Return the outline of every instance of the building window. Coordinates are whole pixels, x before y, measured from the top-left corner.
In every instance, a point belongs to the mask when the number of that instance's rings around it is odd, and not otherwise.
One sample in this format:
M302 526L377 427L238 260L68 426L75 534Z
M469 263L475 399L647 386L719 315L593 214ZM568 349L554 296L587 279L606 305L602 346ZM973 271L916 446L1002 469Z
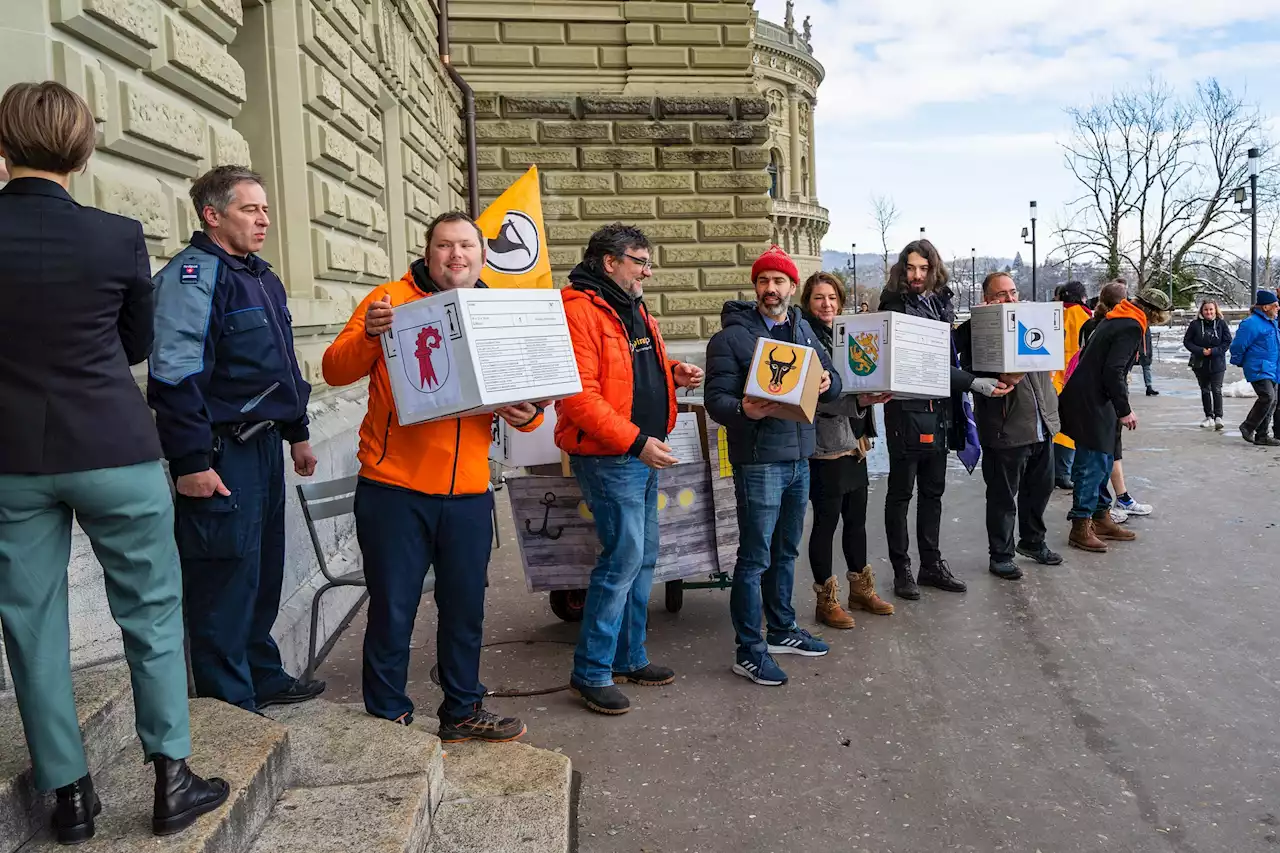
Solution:
M770 177L770 185L769 194L771 198L777 199L781 197L779 185L781 174L781 167L776 150L770 152L770 162L766 170Z
M806 199L809 195L809 172L807 159L801 159L801 169L802 173L801 180L801 193Z

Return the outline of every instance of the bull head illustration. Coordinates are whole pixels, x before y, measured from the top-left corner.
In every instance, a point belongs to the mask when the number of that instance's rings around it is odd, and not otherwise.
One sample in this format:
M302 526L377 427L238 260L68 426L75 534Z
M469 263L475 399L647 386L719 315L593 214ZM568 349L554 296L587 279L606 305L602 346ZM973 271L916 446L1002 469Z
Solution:
M772 347L768 352L767 363L771 373L771 379L768 386L770 392L776 394L781 392L783 379L797 365L798 355L795 350L792 350L792 359L788 364L775 359L776 347Z

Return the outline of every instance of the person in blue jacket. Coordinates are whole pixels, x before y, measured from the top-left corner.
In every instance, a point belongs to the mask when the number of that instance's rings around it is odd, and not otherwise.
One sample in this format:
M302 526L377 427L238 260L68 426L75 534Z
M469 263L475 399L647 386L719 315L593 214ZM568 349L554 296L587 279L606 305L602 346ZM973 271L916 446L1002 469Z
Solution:
M711 418L726 427L729 458L733 472L740 540L731 589L730 612L738 643L733 672L767 687L785 684L788 677L774 661L771 654L826 655L830 648L797 625L792 604L795 561L799 551L809 496L809 458L816 450L815 426L776 417L780 404L744 397L749 370L760 337L814 349L822 368L819 401L830 402L839 396L842 384L811 326L790 302L798 286L799 273L795 262L778 246L771 246L753 265L752 276L757 302L729 301L722 308L722 329L708 341L704 402ZM761 630L762 605L768 631L764 637Z
M1277 406L1277 382L1280 378L1280 331L1277 327L1277 315L1280 311L1280 304L1275 293L1264 290L1258 292L1251 314L1241 323L1230 347L1230 363L1242 367L1247 381L1251 383L1258 398L1240 427L1242 437L1248 442L1263 446L1280 446L1280 439L1269 435L1269 428Z
M320 695L323 682L302 682L285 672L271 632L280 604L285 551L283 441L289 442L295 472L302 476L313 475L317 461L309 443L307 408L311 386L303 379L296 359L285 287L259 255L270 223L262 177L241 166L219 166L196 180L189 193L204 229L153 278L156 290L155 344L149 363L148 397L176 489L176 534L182 565L191 665L197 693L254 711L270 705L302 702Z

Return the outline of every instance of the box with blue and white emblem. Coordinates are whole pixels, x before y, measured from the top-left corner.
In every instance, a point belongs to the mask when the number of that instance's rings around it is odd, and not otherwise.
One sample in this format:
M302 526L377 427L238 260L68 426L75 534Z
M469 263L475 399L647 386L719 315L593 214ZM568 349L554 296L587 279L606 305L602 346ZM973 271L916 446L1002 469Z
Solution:
M972 366L975 371L986 373L1023 373L1062 370L1065 366L1065 345L1062 302L1019 302L976 306L972 310L971 324L972 338Z

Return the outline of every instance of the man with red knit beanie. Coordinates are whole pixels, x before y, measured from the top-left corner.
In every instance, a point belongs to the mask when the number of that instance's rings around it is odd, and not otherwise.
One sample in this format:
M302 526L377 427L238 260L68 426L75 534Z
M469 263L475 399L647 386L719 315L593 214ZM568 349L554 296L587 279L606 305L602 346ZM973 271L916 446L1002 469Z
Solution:
M729 457L733 470L740 540L731 593L731 615L738 643L733 672L767 687L785 684L788 678L773 660L772 654L826 655L828 646L798 626L791 603L795 562L802 537L809 492L809 458L815 451L815 427L774 417L779 405L743 397L748 374L759 337L814 348L823 368L819 399L825 403L839 396L842 384L814 331L790 302L798 286L799 272L791 258L776 245L769 248L751 267L756 302L728 301L722 309L722 329L708 343L704 401L710 417L726 427ZM761 635L762 606L768 633Z

